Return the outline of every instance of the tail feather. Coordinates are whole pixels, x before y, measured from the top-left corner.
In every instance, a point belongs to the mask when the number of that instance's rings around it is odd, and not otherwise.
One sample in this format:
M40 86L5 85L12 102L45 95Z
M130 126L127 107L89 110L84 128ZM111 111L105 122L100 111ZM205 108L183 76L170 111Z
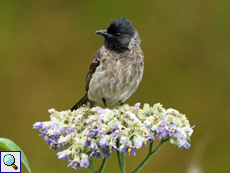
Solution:
M71 109L71 111L76 110L80 107L84 105L87 105L88 101L90 104L91 109L96 103L97 102L90 101L88 97L88 94L86 93L81 100L76 103Z

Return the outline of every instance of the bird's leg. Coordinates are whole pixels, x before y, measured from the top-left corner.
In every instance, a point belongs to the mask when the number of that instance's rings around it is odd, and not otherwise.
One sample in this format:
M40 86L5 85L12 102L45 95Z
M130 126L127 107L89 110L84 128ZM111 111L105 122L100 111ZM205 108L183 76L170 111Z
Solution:
M102 100L104 104L105 108L108 108L106 101L103 97Z
M122 101L119 101L120 105L123 106L124 105Z
M117 106L114 107L114 108L111 109L119 109L119 107ZM119 102L122 107L123 103L123 102L119 101Z
M119 106L115 106L116 107L112 108L110 109L112 110L116 109L119 110Z

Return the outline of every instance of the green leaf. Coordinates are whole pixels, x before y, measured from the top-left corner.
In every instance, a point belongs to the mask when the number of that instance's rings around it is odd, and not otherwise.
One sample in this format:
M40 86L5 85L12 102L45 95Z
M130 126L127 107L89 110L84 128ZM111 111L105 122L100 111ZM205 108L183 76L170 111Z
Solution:
M31 171L27 160L25 155L21 149L12 141L8 139L4 138L0 138L0 148L2 148L6 150L7 151L21 151L21 160L22 162L25 166L29 172L30 173L31 173Z

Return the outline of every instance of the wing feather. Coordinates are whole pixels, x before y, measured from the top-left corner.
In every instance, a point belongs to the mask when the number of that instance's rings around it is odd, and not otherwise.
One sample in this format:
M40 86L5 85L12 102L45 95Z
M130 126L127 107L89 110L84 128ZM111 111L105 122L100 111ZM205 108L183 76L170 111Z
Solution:
M101 58L101 49L99 49L96 53L92 62L90 65L88 72L86 76L85 83L85 89L88 93L89 88L89 84L91 80L93 75L97 68L100 64Z

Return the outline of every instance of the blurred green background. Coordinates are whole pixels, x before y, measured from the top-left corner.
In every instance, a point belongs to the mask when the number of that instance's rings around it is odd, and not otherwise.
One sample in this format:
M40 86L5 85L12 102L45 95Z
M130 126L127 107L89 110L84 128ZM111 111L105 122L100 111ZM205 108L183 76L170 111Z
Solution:
M26 155L33 173L60 172L89 172L85 169L76 171L66 166L69 162L57 159L56 152L48 147L41 137L38 137L38 130L33 130L32 126L35 122L49 120L48 109L53 108L59 111L71 108L84 94L84 82L86 73L95 53L103 45L103 37L94 34L95 30L106 29L114 19L124 16L130 20L138 31L142 42L141 46L145 56L145 69L143 79L137 91L125 102L132 105L137 102L154 104L160 102L166 108L174 108L187 115L191 125L196 125L189 150L183 149L182 151L168 143L155 155L141 172L187 172L191 173L208 172L230 172L229 164L230 146L229 132L230 96L229 88L230 64L230 1L201 0L197 1L186 0L120 1L76 1L72 0L66 1L62 0L20 1L2 0L0 4L0 101L1 105L0 114L0 136L11 139L20 146ZM147 148L143 148L137 151L137 157L131 156L126 156L127 173L140 163L147 153ZM113 153L106 166L105 172L119 172L116 153ZM96 161L94 167L98 167L100 162ZM28 172L23 165L22 172Z

